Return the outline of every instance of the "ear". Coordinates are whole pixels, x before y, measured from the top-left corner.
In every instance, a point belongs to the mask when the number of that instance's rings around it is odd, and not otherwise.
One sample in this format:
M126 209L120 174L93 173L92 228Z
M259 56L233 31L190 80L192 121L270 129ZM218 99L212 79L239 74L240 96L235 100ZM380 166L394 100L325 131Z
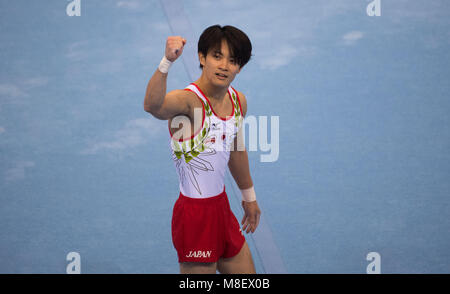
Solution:
M200 52L198 53L199 59L199 61L202 66L205 67L206 59L206 57Z

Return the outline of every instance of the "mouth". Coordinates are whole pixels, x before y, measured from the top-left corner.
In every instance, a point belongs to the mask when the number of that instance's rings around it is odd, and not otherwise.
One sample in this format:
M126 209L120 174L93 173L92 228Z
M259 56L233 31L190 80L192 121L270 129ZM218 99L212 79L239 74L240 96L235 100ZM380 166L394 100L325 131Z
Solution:
M228 78L228 76L220 73L215 73L215 74L219 79L223 80L227 78Z

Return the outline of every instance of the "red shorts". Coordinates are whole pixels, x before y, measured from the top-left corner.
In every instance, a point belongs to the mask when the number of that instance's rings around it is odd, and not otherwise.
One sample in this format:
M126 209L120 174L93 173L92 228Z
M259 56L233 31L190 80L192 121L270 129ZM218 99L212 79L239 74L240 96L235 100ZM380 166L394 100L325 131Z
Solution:
M184 196L181 192L173 208L172 227L172 238L173 244L177 252L179 262L216 262L221 258L229 258L234 256L239 253L245 241L245 238L242 232L239 224L230 207L225 189L222 193L216 196L202 199L192 198Z

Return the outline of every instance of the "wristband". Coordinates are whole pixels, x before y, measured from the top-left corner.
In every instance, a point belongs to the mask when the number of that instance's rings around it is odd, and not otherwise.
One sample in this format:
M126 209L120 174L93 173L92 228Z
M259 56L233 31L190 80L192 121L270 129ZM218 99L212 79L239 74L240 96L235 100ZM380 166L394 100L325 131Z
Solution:
M243 201L247 202L251 202L256 201L256 196L254 188L254 186L250 187L252 188L245 189L241 189L242 199Z
M170 67L172 63L172 62L167 59L165 55L164 56L161 61L158 67L159 71L166 74L167 73L168 73Z

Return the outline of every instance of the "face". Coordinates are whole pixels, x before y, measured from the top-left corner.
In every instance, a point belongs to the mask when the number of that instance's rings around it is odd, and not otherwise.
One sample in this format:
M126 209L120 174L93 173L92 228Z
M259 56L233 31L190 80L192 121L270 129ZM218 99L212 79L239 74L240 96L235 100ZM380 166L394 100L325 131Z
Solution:
M210 50L205 58L200 52L199 55L200 62L203 66L203 75L214 85L221 87L228 87L234 79L236 75L240 72L240 67L233 56L231 56L227 42L222 39L221 50Z

